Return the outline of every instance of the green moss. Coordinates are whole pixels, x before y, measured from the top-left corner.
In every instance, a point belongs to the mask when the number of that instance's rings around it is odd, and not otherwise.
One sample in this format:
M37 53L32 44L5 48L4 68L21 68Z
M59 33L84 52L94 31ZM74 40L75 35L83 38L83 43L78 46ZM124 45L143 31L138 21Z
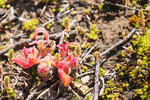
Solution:
M37 26L38 24L39 23L37 19L32 19L28 21L23 23L22 29L28 31L36 28L36 24Z

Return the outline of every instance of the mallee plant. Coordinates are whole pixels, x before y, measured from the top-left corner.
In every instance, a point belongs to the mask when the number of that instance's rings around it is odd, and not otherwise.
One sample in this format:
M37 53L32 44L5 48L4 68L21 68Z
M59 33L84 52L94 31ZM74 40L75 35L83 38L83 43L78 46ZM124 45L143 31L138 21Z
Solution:
M24 55L26 57L22 58L13 58L12 60L23 68L26 69L31 67L36 64L38 64L37 69L38 72L40 76L46 78L49 73L52 67L56 67L58 70L59 76L65 87L66 85L66 88L73 79L69 74L71 73L71 70L79 68L79 55L75 56L77 55L74 56L72 52L70 53L69 54L68 46L76 47L80 47L78 43L72 42L64 44L58 44L57 46L59 50L59 53L55 53L57 54L54 56L50 54L56 49L56 45L55 41L51 40L49 40L49 34L47 30L43 28L37 28L35 31L33 37L32 35L32 39L35 39L37 34L41 33L45 34L45 40L39 40L37 41L35 40L28 44L31 45L37 45L37 49L35 46L28 48L24 47L23 49Z

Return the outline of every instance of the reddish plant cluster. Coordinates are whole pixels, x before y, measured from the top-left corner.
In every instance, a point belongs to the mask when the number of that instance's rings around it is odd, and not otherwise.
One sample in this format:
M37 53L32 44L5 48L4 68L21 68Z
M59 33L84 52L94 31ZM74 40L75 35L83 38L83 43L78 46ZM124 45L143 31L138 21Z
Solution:
M52 56L51 54L53 50L54 51L56 47L56 45L55 41L49 40L49 35L46 29L42 28L37 28L34 33L33 37L31 38L35 39L37 34L41 33L45 34L45 40L34 41L28 44L30 45L34 45L34 44L38 45L38 48L35 47L35 46L28 48L24 47L23 50L25 58L13 58L13 61L19 65L23 68L27 69L28 68L32 67L33 65L38 64L37 69L38 72L41 77L46 77L49 73L52 66L53 66L59 69L58 70L59 76L62 81L65 87L66 86L67 88L68 84L74 79L68 74L70 74L72 69L77 69L79 66L78 62L79 58L72 55L74 54L70 53L70 55L68 51L68 46L79 47L79 44L73 42L65 44L58 44L57 46L59 50L60 53L56 53L56 56Z

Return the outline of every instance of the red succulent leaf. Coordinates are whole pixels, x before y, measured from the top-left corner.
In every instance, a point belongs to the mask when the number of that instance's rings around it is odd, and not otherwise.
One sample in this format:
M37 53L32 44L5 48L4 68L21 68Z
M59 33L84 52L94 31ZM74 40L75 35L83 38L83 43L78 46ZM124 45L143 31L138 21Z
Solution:
M70 60L69 67L72 69L77 69L79 66L78 57L74 57L74 58Z
M40 62L40 60L34 57L29 57L29 63L34 65L35 64L41 63Z
M62 59L66 57L68 53L68 46L63 44L60 44L56 46L59 48Z
M65 87L67 87L73 79L73 78L66 74L63 70L64 69L58 69L59 76Z
M49 39L49 35L48 31L44 28L36 28L34 32L34 34L32 38L33 39L35 39L37 34L41 33L45 34L45 40L48 40Z
M67 74L69 75L71 72L71 71L70 67L66 66L64 66L63 71Z
M65 61L70 61L73 57L72 53L71 53L66 57Z
M35 64L29 63L29 60L25 58L13 58L12 60L23 68L24 68L26 69L31 67Z
M69 65L69 62L65 61L59 61L57 62L51 61L51 65L57 68L63 69L65 66Z
M69 42L71 43L67 43L66 46L71 46L76 47L80 46L78 43L74 42Z
M32 48L28 48L24 47L23 50L24 54L27 59L29 53L30 55L32 51Z

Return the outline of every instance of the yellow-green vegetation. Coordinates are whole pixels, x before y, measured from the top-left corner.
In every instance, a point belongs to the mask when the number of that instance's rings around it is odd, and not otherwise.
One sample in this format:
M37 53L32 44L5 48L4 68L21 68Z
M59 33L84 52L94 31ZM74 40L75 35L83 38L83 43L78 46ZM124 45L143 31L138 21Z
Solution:
M93 24L90 28L90 34L87 35L87 37L91 40L95 40L100 37L101 37L100 33L102 32L102 29L98 30L96 24Z
M84 46L84 48L88 48L91 44L90 43L86 43Z
M104 71L106 70L100 67L100 71L98 72L100 72L100 76L102 76L103 77L106 71Z
M0 0L0 7L5 8L6 7L5 0Z
M150 34L149 33L145 33L145 35L143 36L139 36L137 40L133 42L136 47L137 47L136 51L137 55L137 59L138 58L142 60L142 67L145 67L150 66L150 60L149 62L150 54L150 47L149 49L150 45Z
M7 93L8 97L14 98L16 95L12 88L10 86L10 80L9 76L5 76L4 79L4 87Z
M61 11L63 9L60 7L56 7L58 8L53 8L52 11L53 13L57 13Z
M80 28L78 28L78 33L82 35L86 34L85 33L85 31L84 31Z
M97 32L98 34L98 28L97 30L96 24L93 24L91 28L90 26L90 34L87 35L88 38L92 40L96 40L98 37Z
M117 63L115 69L115 70L119 70L120 69L120 65L121 64Z
M137 15L133 15L133 16L129 18L130 24L134 26L135 28L139 28L140 24L140 23L139 19Z
M90 94L88 94L85 96L85 100L92 100L92 98Z
M82 71L83 72L85 73L88 69L88 67L87 66L83 66Z
M59 0L41 0L41 2L51 2L49 3L54 4Z
M63 23L62 24L65 28L69 26L70 20L68 17L64 17L66 18L63 18Z
M126 88L132 89L135 93L134 94L133 99L137 99L146 100L150 99L150 95L149 97L150 91L149 89L150 85L150 34L145 32L143 36L138 36L138 37L135 35L131 38L135 41L132 41L133 45L128 47L127 52L121 53L122 57L126 57L125 54L125 53L129 53L129 55L131 51L131 57L134 57L134 60L129 60L128 65L124 66L121 66L121 63L120 66L120 70L118 66L117 64L115 70L116 69L120 71L119 76L119 81L125 81L129 83L123 83L122 86L123 87L122 90L125 91L126 91L125 87ZM133 58L129 58L132 59L133 59Z
M90 12L90 9L86 9L83 11L87 14L91 13Z
M32 30L36 28L36 24L37 26L39 22L38 19L32 19L28 21L23 23L22 29L27 31Z
M11 48L8 52L9 56L8 54L9 57L8 59L10 64L11 63L13 62L12 58L14 57L14 50L12 49Z
M8 89L8 96L12 98L15 98L16 96L16 95L14 91L10 86Z
M100 11L102 11L104 6L104 5L103 1L98 7Z
M50 29L51 27L51 23L49 23L46 25L46 29Z
M119 87L119 84L117 84L115 85L113 80L112 79L108 81L106 81L106 87L103 95L102 96L103 100L105 98L109 100L115 98L119 96L119 91L123 89ZM111 92L114 91L117 90L117 92ZM118 86L118 87L117 88L117 86Z

